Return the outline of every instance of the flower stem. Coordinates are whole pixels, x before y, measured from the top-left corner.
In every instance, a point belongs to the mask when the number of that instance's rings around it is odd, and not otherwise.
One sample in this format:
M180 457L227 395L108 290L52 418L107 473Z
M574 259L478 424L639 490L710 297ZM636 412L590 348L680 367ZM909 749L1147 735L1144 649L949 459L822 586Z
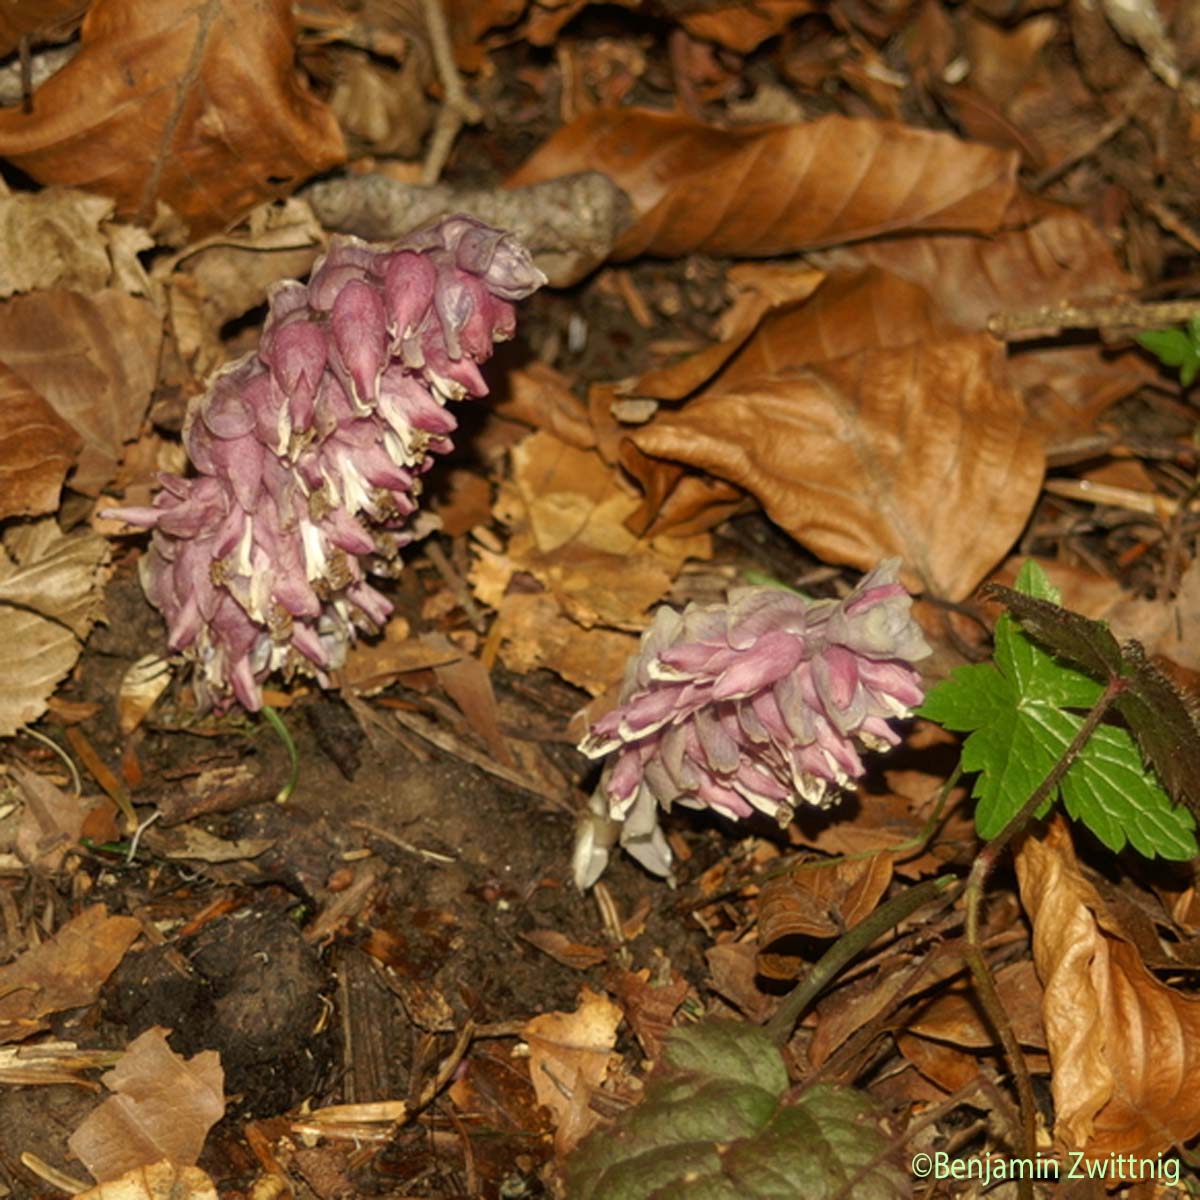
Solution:
M275 797L277 802L283 803L290 799L298 783L300 768L299 754L295 743L288 729L275 709L269 705L264 704L261 710L262 714L280 738L289 753L290 771L288 780Z

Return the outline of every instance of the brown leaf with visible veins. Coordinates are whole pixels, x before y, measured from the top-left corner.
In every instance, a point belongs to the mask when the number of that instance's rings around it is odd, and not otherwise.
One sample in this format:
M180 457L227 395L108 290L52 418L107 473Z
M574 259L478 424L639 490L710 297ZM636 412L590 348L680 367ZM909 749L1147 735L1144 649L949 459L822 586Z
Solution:
M722 385L628 433L643 454L697 467L754 493L772 520L820 557L866 569L889 555L902 555L910 584L955 601L968 595L1008 549L1024 525L1040 488L1043 469L1042 447L1019 395L1005 384L1002 349L987 335L975 334L860 354L748 379L727 390Z
M0 112L0 154L40 182L78 186L114 197L120 214L152 219L157 201L167 202L198 234L219 230L262 200L286 195L302 180L345 159L344 142L331 111L302 82L293 64L294 33L289 0L238 4L228 0L194 0L186 4L166 4L145 0L95 0L82 23L79 54L35 92L31 114L13 108Z
M201 1153L209 1130L225 1114L224 1073L216 1050L204 1050L185 1060L166 1043L169 1030L154 1025L134 1040L116 1065L101 1078L112 1095L90 1113L70 1137L67 1145L99 1182L115 1181L130 1170L164 1161L193 1166Z
M71 483L73 490L95 496L113 476L125 443L137 435L156 378L162 330L160 319L152 303L110 289L86 296L62 288L20 296L0 305L0 361L28 384L82 437L83 446Z
M16 516L45 514L57 510L63 480L81 445L79 437L35 391L0 362L0 519Z
M5 681L0 696L0 737L6 737L43 714L55 686L75 664L90 629L103 612L104 567L110 550L107 540L88 530L63 536L53 516L9 526L0 545L0 677Z
M1015 858L1022 902L1033 924L1033 958L1045 990L1042 1011L1053 1070L1051 1082L1056 1114L1056 1139L1095 1158L1114 1154L1153 1155L1200 1133L1200 1092L1194 1084L1200 1067L1200 1000L1163 984L1150 973L1133 946L1119 934L1095 888L1085 878L1076 859L1066 823L1055 818L1041 838L1025 837Z
M706 125L686 116L630 108L592 110L559 130L506 182L511 188L586 170L603 170L630 196L637 217L619 239L611 257L625 260L645 253L673 258L695 252L734 256L772 256L898 231L931 230L989 233L998 230L1015 195L1016 155L983 145L961 142L952 136L888 122L831 115L808 122L726 130Z
M817 254L814 258L823 268L845 270L874 266L933 292L947 315L964 329L983 330L992 316L1067 300L1080 305L1135 288L1137 282L1119 267L1111 241L1085 215L1069 210L1054 210L1027 228L1000 233L996 237L931 236L885 239Z

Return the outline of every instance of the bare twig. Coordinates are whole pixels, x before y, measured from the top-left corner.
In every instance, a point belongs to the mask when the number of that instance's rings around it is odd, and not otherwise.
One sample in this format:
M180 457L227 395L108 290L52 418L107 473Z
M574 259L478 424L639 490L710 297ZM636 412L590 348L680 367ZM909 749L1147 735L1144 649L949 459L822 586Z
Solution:
M431 539L424 544L425 553L443 581L449 588L466 615L473 629L481 634L487 631L487 620L476 604L464 579L447 557L439 544Z
M446 15L442 0L422 0L422 9L429 36L436 71L443 88L444 96L422 170L421 181L425 186L437 183L457 135L464 123L475 124L483 119L483 111L466 93L461 77L455 64Z
M994 315L988 322L988 331L1007 341L1018 341L1057 335L1067 329L1095 329L1114 332L1156 329L1185 323L1200 313L1200 299L1147 303L1124 299L1094 305L1054 304Z

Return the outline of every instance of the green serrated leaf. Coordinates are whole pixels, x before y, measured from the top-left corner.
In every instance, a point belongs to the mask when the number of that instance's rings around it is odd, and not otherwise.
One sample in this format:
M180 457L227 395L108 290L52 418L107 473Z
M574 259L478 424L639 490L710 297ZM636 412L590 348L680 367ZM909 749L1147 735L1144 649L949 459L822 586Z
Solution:
M734 1022L703 1022L675 1030L664 1049L663 1062L677 1076L695 1073L706 1079L723 1079L752 1085L777 1094L788 1086L787 1070L771 1039L747 1038L744 1034L745 1026Z
M760 1028L736 1022L709 1020L673 1032L665 1045L661 1065L648 1084L642 1104L623 1115L614 1126L588 1138L566 1162L568 1190L573 1200L742 1200L788 1200L799 1195L817 1200L836 1194L854 1179L854 1200L897 1200L911 1193L904 1175L881 1161L889 1145L878 1125L879 1114L871 1098L850 1089L821 1084L791 1099L784 1062L769 1036Z
M1048 774L1083 725L1082 711L1094 706L1104 688L1096 678L1044 649L1039 640L1105 678L1138 671L1104 625L1058 607L1058 594L1037 565L1027 563L1018 578L1019 593L991 585L986 591L1004 600L1021 622L1004 613L996 624L994 663L960 668L930 692L919 713L947 728L969 734L963 746L963 769L975 773L976 829L987 840L999 834ZM1196 854L1195 822L1190 812L1174 806L1154 774L1148 770L1129 730L1103 725L1088 741L1057 789L1071 817L1085 823L1108 848L1120 852L1128 843L1144 855L1184 860ZM1175 772L1191 757L1182 743L1193 726L1188 713L1188 725L1152 720L1158 740L1172 739ZM1135 684L1129 695L1130 704L1147 706ZM1044 815L1056 797L1051 796L1037 815ZM1156 673L1146 687L1163 678ZM1166 703L1157 692L1155 702Z
M1017 618L1023 631L1056 654L1083 668L1089 675L1102 680L1124 679L1126 688L1113 702L1118 713L1124 718L1172 799L1200 809L1200 727L1193 706L1147 658L1140 644L1132 640L1120 646L1105 624L1059 607L1057 593L1039 598L990 584L983 591L1000 599ZM997 658L1001 630L997 630Z
M1137 745L1129 731L1122 727L1102 725L1091 737L1073 767L1064 778L1060 789L1068 815L1086 824L1106 846L1118 853L1127 842L1146 857L1158 856L1172 860L1186 860L1197 854L1194 817L1185 807L1173 805L1156 778L1144 768Z
M1016 591L1021 595L1057 604L1061 604L1061 592L1052 582L1040 564L1033 559L1026 559L1020 568L1015 583Z
M1192 317L1186 330L1171 330L1145 331L1137 335L1138 343L1155 355L1165 365L1179 368L1182 386L1190 387L1200 369L1200 324Z

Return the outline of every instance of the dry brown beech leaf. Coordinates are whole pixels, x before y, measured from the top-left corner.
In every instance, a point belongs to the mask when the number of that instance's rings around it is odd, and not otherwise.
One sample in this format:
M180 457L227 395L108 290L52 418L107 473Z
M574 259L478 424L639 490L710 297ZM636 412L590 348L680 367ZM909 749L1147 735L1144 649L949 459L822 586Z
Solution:
M1041 486L1044 454L1020 396L1005 383L1002 349L987 335L971 334L933 342L873 351L746 380L727 390L720 385L628 434L643 454L696 467L753 493L774 522L823 559L868 569L888 555L901 555L910 585L954 601L966 597L1007 551L1025 523Z
M906 1029L911 1033L964 1047L981 1048L997 1045L997 1035L979 1005L968 978L938 992L906 1022ZM1020 960L1006 965L996 972L995 984L1002 1003L1020 1043L1028 1047L1045 1048L1046 1040L1040 1012L1041 989L1032 962Z
M584 986L575 1012L550 1011L531 1018L523 1027L522 1034L529 1047L530 1075L539 1103L550 1109L556 1124L555 1142L558 1153L564 1155L598 1123L597 1114L589 1108L590 1098L608 1076L617 1030L623 1018L622 1010L611 999Z
M31 114L13 108L0 113L0 154L40 182L66 184L100 192L116 199L119 213L149 222L160 200L171 206L197 235L218 230L262 200L288 194L302 180L343 160L343 138L329 109L302 82L293 64L294 33L289 0L261 0L253 5L226 0L199 0L185 5L156 3L152 0L95 0L82 23L79 54L35 92Z
M631 108L592 110L556 132L507 182L511 188L586 170L603 170L629 195L637 217L617 242L612 257L626 260L647 253L671 258L695 252L733 256L766 256L796 252L892 232L926 230L990 233L999 229L1016 194L1016 155L983 145L962 142L950 135L878 120L830 115L808 122L730 130L714 128L684 116Z
M7 0L0 8L0 57L5 57L18 48L23 38L29 37L31 45L46 41L58 42L66 40L77 26L88 6L88 0Z
M1065 208L1047 213L1026 229L1005 231L992 237L934 235L885 239L819 253L813 259L825 269L846 270L874 266L930 291L949 318L964 329L983 330L992 316L1067 300L1079 304L1096 301L1130 290L1137 282L1118 265L1111 241L1084 215Z
M26 192L0 197L0 297L59 286L88 293L128 281L136 286L130 289L145 293L148 285L136 254L153 246L153 239L143 230L111 222L114 205L108 198L66 188L50 188L34 193Z
M771 948L783 938L798 936L834 939L871 914L892 880L892 855L883 852L866 859L817 861L801 864L786 875L771 880L763 887L758 908L758 969L766 978L794 980L804 968L804 961L794 953L775 952Z
M75 1200L218 1200L218 1194L209 1176L198 1167L180 1165L165 1161L146 1166L139 1166L117 1179L102 1183L79 1194Z
M825 268L838 273L874 267L926 292L946 319L964 330L983 330L992 317L1069 300L1073 303L1097 302L1131 291L1137 282L1119 266L1110 241L1084 214L1054 208L1026 229L1004 232L994 237L938 236L886 239L814 255ZM1145 356L1133 351L1115 352L1098 341L1039 348L1010 357L1009 379L1025 396L1039 425L1059 441L1093 429L1098 414L1154 377L1154 367ZM897 311L886 304L874 308L897 321Z
M125 442L136 437L156 378L162 323L152 303L110 289L88 296L59 289L12 298L0 306L0 360L25 381L82 437L83 447L70 483L73 490L95 496L114 475Z
M0 697L0 737L9 736L22 726L42 716L55 686L75 664L87 635L103 608L103 567L109 555L109 542L91 531L63 536L52 516L8 528L0 552L0 677L5 681Z
M185 1165L195 1165L209 1130L224 1115L223 1073L218 1052L207 1049L186 1060L174 1052L166 1041L167 1030L155 1025L135 1039L115 1066L101 1077L103 1082L113 1094L89 1114L68 1140L69 1148L99 1182L114 1181L133 1169L164 1161Z
M1045 991L1042 1010L1051 1062L1057 1141L1096 1158L1120 1153L1151 1157L1173 1144L1182 1144L1200 1132L1200 1091L1194 1086L1200 1067L1200 1000L1163 984L1151 974L1132 945L1118 934L1098 893L1079 868L1066 824L1055 818L1041 838L1025 837L1015 857L1021 900L1032 922L1034 961Z
M142 931L140 920L126 916L109 916L104 905L96 903L75 916L50 939L24 952L19 958L0 968L0 1042L21 1040L42 1027L42 1018L50 1014L92 1004L104 982Z
M0 362L0 519L23 515L40 515L57 510L63 480L81 445L80 438L29 385Z
M827 361L871 350L892 349L951 336L960 331L946 316L926 288L874 267L851 273L840 272L829 275L812 297L802 304L782 307L768 314L720 378L720 387L737 387L740 382L798 366Z
M571 618L586 629L598 625L639 632L648 622L647 612L664 597L687 558L707 558L712 550L708 536L653 538L641 543L626 526L626 519L640 506L636 495L622 485L597 452L571 447L543 430L528 436L511 450L512 481L502 486L493 511L512 532L506 551L510 578L489 580L478 571L471 573L478 598L499 609L513 574L524 571L536 578Z

